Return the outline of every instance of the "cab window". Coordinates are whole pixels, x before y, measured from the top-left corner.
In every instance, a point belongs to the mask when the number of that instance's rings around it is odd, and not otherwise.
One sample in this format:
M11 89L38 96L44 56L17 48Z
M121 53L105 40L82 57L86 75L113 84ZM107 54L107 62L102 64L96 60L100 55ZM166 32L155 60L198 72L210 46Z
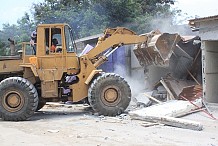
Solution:
M61 53L62 51L62 44L61 29L59 28L45 28L45 40L46 50L46 54Z
M65 26L65 30L66 42L66 46L67 52L75 52L75 47L72 36L71 31L69 27L70 26Z

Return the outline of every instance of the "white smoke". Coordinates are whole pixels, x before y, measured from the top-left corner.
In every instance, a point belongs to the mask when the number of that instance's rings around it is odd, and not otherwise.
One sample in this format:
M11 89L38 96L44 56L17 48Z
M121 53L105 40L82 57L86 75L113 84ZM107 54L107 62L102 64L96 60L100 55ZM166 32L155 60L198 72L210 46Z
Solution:
M132 92L132 96L134 97L138 95L139 93L146 92L144 91L148 89L148 87L146 87L146 79L145 77L141 78L137 78L136 76L130 76L126 68L124 67L126 66L120 65L115 65L114 69L114 73L116 73L123 77L124 77L124 78L130 86Z
M163 33L177 33L181 35L194 35L194 36L198 35L198 32L192 32L191 28L188 26L188 22L187 20L187 24L180 24L174 23L172 22L172 18L154 18L156 19L152 19L150 23L153 30L157 30L157 29L161 31Z

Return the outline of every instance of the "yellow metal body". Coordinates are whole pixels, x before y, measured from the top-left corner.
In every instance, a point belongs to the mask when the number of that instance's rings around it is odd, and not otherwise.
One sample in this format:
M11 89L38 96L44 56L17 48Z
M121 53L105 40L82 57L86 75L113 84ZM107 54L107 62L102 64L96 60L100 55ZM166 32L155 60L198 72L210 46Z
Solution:
M67 99L76 102L82 100L88 96L88 89L91 81L95 75L102 71L96 68L107 60L106 56L102 55L102 53L110 48L118 47L122 45L135 44L141 45L142 43L146 44L148 40L152 37L150 34L138 35L132 31L128 29L120 27L116 28L108 29L104 32L104 36L100 37L96 46L90 51L86 54L79 56L76 53L76 49L73 44L72 39L70 35L70 27L66 24L40 24L37 28L37 33L36 54L32 53L29 43L23 43L22 59L14 60L6 60L0 61L0 74L5 73L18 72L22 72L23 77L27 79L34 84L39 84L41 91L41 97L49 99L53 98L60 99L61 87L65 75L74 75L78 78L77 82L69 86L73 93ZM56 51L54 52L50 49L52 45L52 41L55 37L59 41ZM151 34L155 36L155 33ZM60 51L58 53L58 47Z

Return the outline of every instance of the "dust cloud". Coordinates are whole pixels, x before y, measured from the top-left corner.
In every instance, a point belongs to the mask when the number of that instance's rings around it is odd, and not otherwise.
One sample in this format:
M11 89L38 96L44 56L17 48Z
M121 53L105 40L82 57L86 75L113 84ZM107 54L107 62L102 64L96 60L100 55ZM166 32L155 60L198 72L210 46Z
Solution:
M145 78L138 78L135 76L130 77L132 76L130 76L125 68L125 66L121 65L115 65L114 69L114 73L115 73L123 77L124 77L124 78L130 86L132 92L132 96L134 97L138 95L140 93L145 92L146 88L147 90L146 85L146 83Z
M150 23L152 30L157 30L157 29L161 31L163 33L177 33L181 35L196 35L194 36L198 35L198 32L192 32L192 31L188 25L188 21L187 20L187 24L177 24L173 22L172 18L155 18L153 19L152 19Z

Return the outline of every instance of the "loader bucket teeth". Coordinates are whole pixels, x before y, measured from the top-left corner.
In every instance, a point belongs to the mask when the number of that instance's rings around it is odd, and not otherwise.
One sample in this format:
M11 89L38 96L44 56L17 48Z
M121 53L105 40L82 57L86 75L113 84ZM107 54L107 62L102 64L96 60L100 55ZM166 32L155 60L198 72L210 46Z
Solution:
M134 50L133 50L141 66L155 65L164 66L168 66L169 64L169 59L171 56L176 45L181 39L181 38L178 34L174 34L165 33L161 34L155 35L149 38L147 42L141 44L136 46Z

